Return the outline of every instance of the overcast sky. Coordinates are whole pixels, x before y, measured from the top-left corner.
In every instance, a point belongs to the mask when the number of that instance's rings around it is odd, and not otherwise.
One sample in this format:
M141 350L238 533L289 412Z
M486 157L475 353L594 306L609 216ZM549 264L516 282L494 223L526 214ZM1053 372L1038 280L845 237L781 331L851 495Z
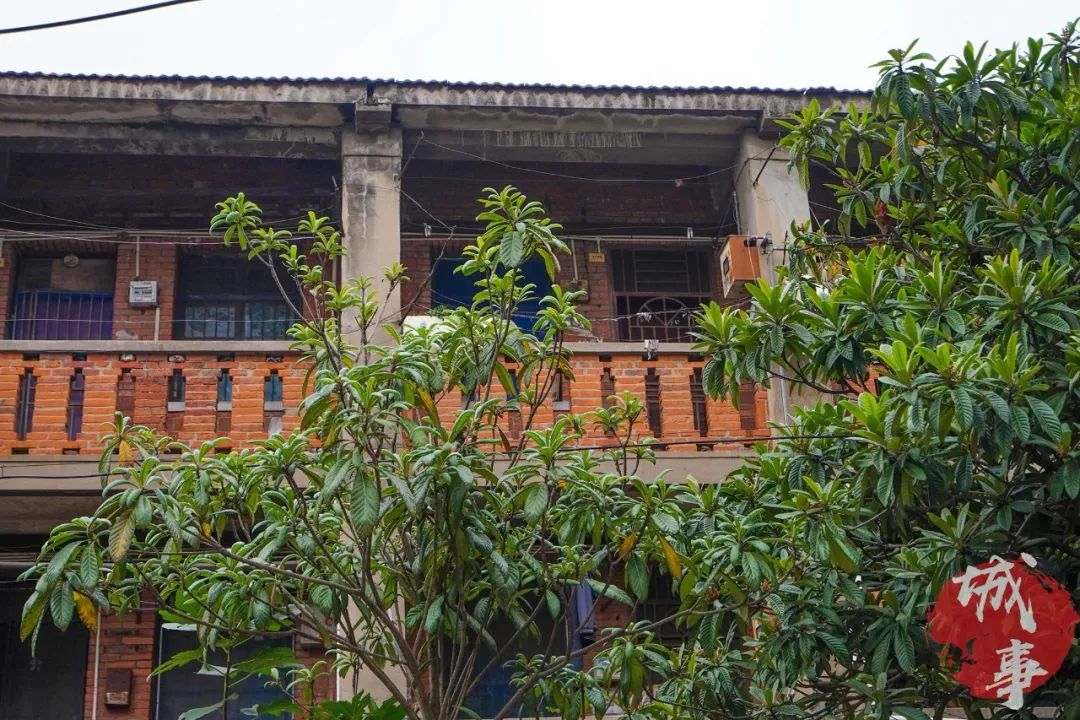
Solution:
M89 73L243 75L252 76L358 76L406 79L594 84L872 87L876 74L867 66L884 56L886 50L920 37L920 46L938 56L958 51L967 39L1000 46L1057 29L1080 11L1077 0L892 0L738 0L687 1L671 0L203 0L190 4L74 27L0 36L0 69ZM1 0L0 25L9 27L98 13L147 3L151 0Z

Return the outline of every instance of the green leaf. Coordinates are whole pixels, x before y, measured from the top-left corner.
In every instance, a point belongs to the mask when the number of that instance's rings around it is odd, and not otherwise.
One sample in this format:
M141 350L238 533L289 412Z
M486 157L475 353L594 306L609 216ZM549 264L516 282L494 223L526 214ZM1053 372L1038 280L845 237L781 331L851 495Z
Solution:
M883 505L888 505L893 496L894 488L894 480L892 467L881 470L876 483L876 494L878 498Z
M444 596L439 596L429 604L425 617L424 624L424 629L429 635L434 633L439 629L443 614Z
M634 606L634 601L625 591L613 584L606 583L589 577L587 581L591 588L598 594L602 596L628 606Z
M1057 414L1049 404L1039 398L1028 396L1026 400L1039 425L1050 440L1056 443L1062 442L1063 432L1061 422Z
M913 673L916 666L914 648L914 644L910 634L906 628L898 625L894 631L894 640L893 644L897 660L901 668L906 672Z
M499 261L505 268L516 268L520 266L524 258L525 245L524 242L524 232L520 230L514 230L506 235L501 242L499 249Z
M1030 420L1027 413L1024 409L1017 406L1010 406L1011 428L1021 442L1026 442L1030 439L1031 427Z
M550 616L555 620L559 617L562 605L559 597L552 590L545 590L545 598L548 608Z
M851 662L851 654L847 646L841 639L834 635L819 630L816 635L829 649L832 654L845 666L849 666Z
M839 535L831 535L828 539L830 551L830 560L834 566L839 568L847 572L857 572L859 568L860 558L858 551Z
M309 593L311 599L319 609L327 613L331 612L333 608L333 590L328 586L321 584L313 584Z
M80 559L79 577L85 588L90 589L97 586L100 575L100 558L96 547L88 545L83 550Z
M956 387L951 390L951 395L956 412L960 427L965 430L970 428L974 419L974 413L972 401L970 396L964 388L960 387Z
M526 522L531 525L536 523L543 515L548 505L548 488L542 483L536 483L529 486L526 490L523 512Z
M57 628L62 631L67 629L73 617L75 608L75 601L70 586L65 582L58 585L54 590L50 598L50 608L53 621Z
M624 577L626 586L638 599L643 601L648 597L650 589L650 575L646 565L640 556L633 554L627 558L624 570Z
M359 532L366 532L372 529L378 520L380 507L380 494L373 478L366 473L358 473L354 479L351 495L351 503L350 512L353 523Z

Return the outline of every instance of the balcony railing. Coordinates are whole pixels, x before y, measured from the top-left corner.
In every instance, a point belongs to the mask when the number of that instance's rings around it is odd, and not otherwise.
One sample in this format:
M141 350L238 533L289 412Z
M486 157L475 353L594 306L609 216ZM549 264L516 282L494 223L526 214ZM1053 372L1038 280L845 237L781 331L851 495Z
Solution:
M207 350L176 342L151 344L152 349L141 350L137 343L117 343L116 351L94 342L91 353L60 352L55 345L30 354L21 342L16 351L0 351L0 454L98 454L116 411L191 444L223 436L231 439L224 447L243 447L276 431L288 432L297 425L296 409L302 399L306 368L296 363L296 356L276 350ZM640 345L628 343L574 344L573 381L563 381L533 419L536 426L548 426L564 413L593 411L609 402L607 398L628 391L641 399L647 408L635 433L635 438L656 437L665 451L713 451L738 455L753 439L766 436L766 394L758 388L745 387L739 408L707 398L700 383L704 361L685 345L666 345L652 358L643 357ZM443 422L447 422L471 400L455 387L435 399ZM510 412L503 419L502 431L508 439L520 438L524 419ZM588 435L581 444L595 447L613 444L614 440L596 428L586 428Z

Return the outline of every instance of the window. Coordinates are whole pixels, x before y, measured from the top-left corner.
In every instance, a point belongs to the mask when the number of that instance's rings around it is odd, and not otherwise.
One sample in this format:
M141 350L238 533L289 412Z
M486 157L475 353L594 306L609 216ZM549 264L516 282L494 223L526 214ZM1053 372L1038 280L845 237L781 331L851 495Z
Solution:
M571 601L568 611L560 617L558 627L545 608L536 615L535 621L539 636L531 635L526 630L514 638L518 626L509 618L499 617L492 620L487 629L496 646L502 651L495 666L483 676L464 704L482 718L494 717L510 699L518 688L510 682L516 666L513 662L519 653L531 657L549 651L549 640L554 632L554 641L550 643L550 654L556 657L579 650L593 641L596 627L593 605L596 598L587 585L569 589ZM478 673L490 663L496 654L486 643L478 649L474 672ZM538 713L527 700L520 709L511 712L510 717L532 717ZM570 661L573 667L581 668L581 655ZM567 643L568 631L578 630L577 634L570 633L569 647Z
M477 290L475 283L479 275L466 276L454 271L466 261L461 257L434 258L434 267L431 279L432 307L470 307ZM513 319L518 326L524 329L531 329L541 308L540 301L543 297L550 294L552 284L542 260L534 257L521 267L525 282L535 284L534 299L521 305Z
M0 716L6 720L35 720L42 717L51 720L82 720L89 636L86 630L76 618L64 633L56 629L48 615L42 623L37 642L36 656L32 656L30 643L19 641L19 630L22 608L30 593L29 588L9 588L0 591Z
M672 342L689 342L694 312L711 297L711 258L706 250L652 249L622 249L612 253L613 283L620 340L635 341L650 339Z
M94 340L111 339L112 333L115 262L114 258L80 258L74 254L63 257L27 257L18 259L9 330L12 339L56 340Z
M177 302L177 336L186 339L247 339L266 340L286 338L288 329L297 319L282 296L268 268L258 261L250 261L245 258L212 254L208 255L186 255L181 258ZM284 269L278 268L278 276L295 306L299 296L293 280Z
M156 720L174 720L184 712L193 708L210 706L223 700L225 655L219 652L210 652L206 667L192 663L164 673L158 679L157 699L154 716ZM280 688L266 685L266 678L252 677L230 688L230 693L238 696L229 703L227 716L219 710L204 716L205 720L249 720L253 718L268 718L272 716L251 714L250 709L257 705L269 703L285 696ZM181 652L198 648L198 643L194 626L171 623L161 623L157 662L161 662ZM232 651L233 662L250 657L255 651L263 648L289 645L291 639L285 638L250 640Z
M680 601L673 589L674 579L654 568L651 577L648 597L637 606L637 620L653 623L666 620L676 614L680 608ZM678 646L686 640L686 632L673 621L667 621L654 630L656 641L671 646Z

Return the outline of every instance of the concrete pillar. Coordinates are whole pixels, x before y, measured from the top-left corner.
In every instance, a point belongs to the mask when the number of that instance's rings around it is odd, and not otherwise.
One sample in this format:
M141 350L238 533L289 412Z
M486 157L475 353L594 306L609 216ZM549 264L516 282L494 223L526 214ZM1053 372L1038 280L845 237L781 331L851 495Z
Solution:
M739 234L755 236L771 234L773 251L763 255L761 265L762 273L770 282L776 282L775 267L786 263L786 253L775 249L785 247L792 221L799 224L806 222L810 217L808 194L801 186L796 175L789 173L787 167L788 155L786 150L776 147L776 140L762 138L752 129L743 132L738 153L738 172L735 184ZM789 410L793 404L815 404L819 398L817 393L796 392L788 383L774 380L769 391L769 420L786 425L790 421Z
M357 103L355 128L344 128L342 140L342 226L347 255L342 264L342 282L363 276L372 278L372 286L382 301L382 317L384 322L396 322L401 308L400 291L395 288L391 293L383 272L392 264L400 261L400 178L402 151L401 130L390 125L390 105L371 105ZM346 319L346 333L356 328Z
M786 150L776 147L776 140L760 138L755 130L746 130L741 138L737 166L739 170L735 183L739 230L739 234L761 236L771 233L774 247L783 247L791 222L803 223L810 218L808 194L800 185L797 177L787 171L788 154ZM772 280L774 266L785 262L784 252L771 252L763 259L762 268Z

